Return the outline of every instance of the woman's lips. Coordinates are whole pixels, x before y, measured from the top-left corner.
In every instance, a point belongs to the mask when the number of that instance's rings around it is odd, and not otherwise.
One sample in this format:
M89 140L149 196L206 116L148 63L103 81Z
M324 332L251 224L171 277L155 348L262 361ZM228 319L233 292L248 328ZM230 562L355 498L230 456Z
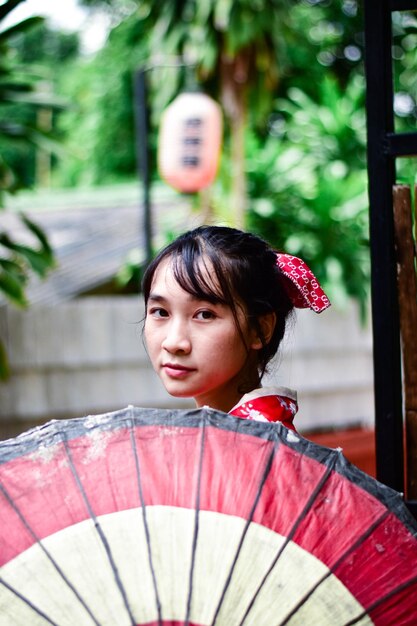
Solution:
M177 364L165 363L162 367L165 372L169 376L173 378L181 378L186 377L190 373L196 370L192 368Z

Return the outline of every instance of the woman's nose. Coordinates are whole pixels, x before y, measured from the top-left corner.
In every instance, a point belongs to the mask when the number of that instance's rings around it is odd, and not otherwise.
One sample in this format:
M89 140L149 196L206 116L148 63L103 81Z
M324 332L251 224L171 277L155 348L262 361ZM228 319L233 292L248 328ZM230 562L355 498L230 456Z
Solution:
M188 335L185 324L183 324L176 322L172 322L167 328L167 332L162 344L162 348L171 353L178 353L176 352L189 353L191 350L191 342Z

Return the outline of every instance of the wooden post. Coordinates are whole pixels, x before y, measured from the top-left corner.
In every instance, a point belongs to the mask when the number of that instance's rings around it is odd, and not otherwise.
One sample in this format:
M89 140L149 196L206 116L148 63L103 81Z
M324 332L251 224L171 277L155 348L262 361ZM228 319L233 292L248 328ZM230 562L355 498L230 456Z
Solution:
M415 244L413 236L413 214L410 187L406 185L395 185L393 189L393 197L395 240L397 263L398 290L402 351L404 390L404 402L406 433L406 495L409 500L417 500L417 288L415 260Z
M138 173L142 178L143 204L143 229L145 248L145 267L151 262L153 254L152 239L151 188L150 155L149 139L148 135L149 121L149 113L147 86L146 77L147 69L143 67L135 72L133 80L134 98L135 128L136 151L137 161Z
M38 146L36 149L35 160L35 181L37 186L45 188L51 188L52 152L47 148ZM40 107L37 112L36 118L37 122L37 126L43 133L49 133L53 127L53 112L51 108L44 107ZM42 81L39 85L41 95L48 95L52 94L52 85L50 81Z

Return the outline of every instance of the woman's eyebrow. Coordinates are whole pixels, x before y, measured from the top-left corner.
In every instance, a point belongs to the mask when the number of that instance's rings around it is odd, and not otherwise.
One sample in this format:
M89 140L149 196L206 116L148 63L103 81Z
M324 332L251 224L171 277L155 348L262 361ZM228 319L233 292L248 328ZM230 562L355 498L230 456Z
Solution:
M195 296L197 295L190 294L186 292L184 297L191 302L198 303L196 302L201 302L209 304L222 304L221 302L217 302L213 303L212 301L207 298L202 298ZM165 303L169 301L169 299L162 295L157 293L151 292L148 297L148 301L159 303Z
M148 297L148 301L151 300L154 302L164 303L169 301L169 298L157 293L150 293ZM194 302L199 301L201 299L191 294L185 293L185 297L186 299Z
M148 297L148 300L151 300L155 302L166 302L167 299L163 296L156 293L150 293Z

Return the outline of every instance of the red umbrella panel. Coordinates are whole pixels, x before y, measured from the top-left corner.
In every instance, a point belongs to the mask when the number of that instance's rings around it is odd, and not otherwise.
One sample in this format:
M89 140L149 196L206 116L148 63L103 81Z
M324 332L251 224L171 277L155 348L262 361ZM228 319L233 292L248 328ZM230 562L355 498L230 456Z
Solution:
M353 467L339 451L315 445L279 424L252 422L207 409L188 411L164 411L130 408L111 414L50 423L0 444L0 625L177 625L332 625L412 625L417 623L417 527L399 495Z

